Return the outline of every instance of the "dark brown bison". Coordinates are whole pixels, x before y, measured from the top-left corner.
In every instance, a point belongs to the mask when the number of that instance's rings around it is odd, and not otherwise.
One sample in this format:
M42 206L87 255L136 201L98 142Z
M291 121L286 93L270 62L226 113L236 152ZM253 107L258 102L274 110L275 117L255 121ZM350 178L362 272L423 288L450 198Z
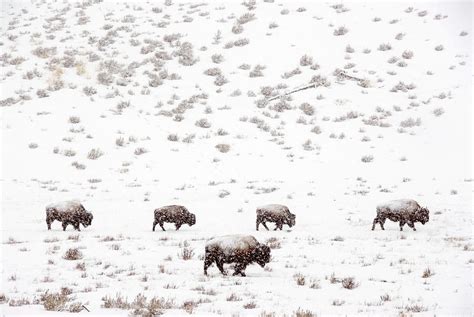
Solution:
M253 236L247 235L229 235L211 239L207 243L205 249L204 274L207 275L207 269L215 262L218 268L223 275L227 275L222 264L227 263L235 263L235 271L232 275L237 275L246 276L244 271L248 265L254 262L258 263L261 267L270 262L270 248L267 246L258 242Z
M93 218L92 213L87 211L84 207L79 201L72 200L70 201L65 201L53 204L46 206L46 221L48 230L51 230L51 223L56 220L62 222L63 231L65 231L67 226L70 224L73 225L74 229L80 231L80 224L86 227L91 225Z
M256 213L256 230L259 231L259 225L262 224L268 231L269 229L266 224L267 221L276 223L276 226L274 230L278 229L282 230L283 225L285 224L291 227L295 225L295 220L296 216L289 211L288 207L282 205L276 204L267 205L263 206L257 208Z
M174 223L177 231L183 224L187 224L192 227L196 222L196 218L194 214L189 212L184 206L176 205L171 205L169 206L165 206L154 210L154 214L153 231L158 223L164 232L165 230L163 225L165 221L169 223Z
M420 206L415 200L409 199L402 199L390 201L386 203L378 205L376 209L377 214L373 222L372 230L374 230L377 223L379 223L383 231L384 229L384 224L387 218L395 222L399 222L400 231L403 231L403 227L406 223L410 227L415 231L416 231L414 224L416 222L421 222L423 225L429 221L429 210Z

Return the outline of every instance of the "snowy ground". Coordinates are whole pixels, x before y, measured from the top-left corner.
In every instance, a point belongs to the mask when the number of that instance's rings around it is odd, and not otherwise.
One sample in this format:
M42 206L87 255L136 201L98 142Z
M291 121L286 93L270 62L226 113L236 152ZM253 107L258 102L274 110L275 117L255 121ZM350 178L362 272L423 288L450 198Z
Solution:
M64 314L69 311L100 315L163 313L167 315L299 316L344 315L473 315L472 178L472 3L404 3L349 3L340 5L291 1L190 3L178 1L156 2L91 1L78 2L2 1L0 66L2 138L1 145L2 229L0 307L5 315ZM263 269L255 264L247 268L247 277L222 277L214 265L208 277L202 275L205 240L228 233L247 233L272 246L272 261ZM376 204L396 198L412 198L430 209L430 222L400 233L397 223L387 222L385 231L370 231ZM93 225L77 233L70 226L65 233L58 222L47 232L44 207L51 202L77 198L94 214ZM295 227L282 231L255 231L255 207L269 203L285 204L297 215ZM171 203L184 205L198 217L196 226L152 232L153 209ZM330 83L269 102L265 99L322 78ZM77 261L62 258L71 247L83 253ZM338 78L333 72L339 68L364 82ZM342 279L354 278L353 289L343 287ZM44 293L58 295L54 301ZM98 158L89 152L98 148Z

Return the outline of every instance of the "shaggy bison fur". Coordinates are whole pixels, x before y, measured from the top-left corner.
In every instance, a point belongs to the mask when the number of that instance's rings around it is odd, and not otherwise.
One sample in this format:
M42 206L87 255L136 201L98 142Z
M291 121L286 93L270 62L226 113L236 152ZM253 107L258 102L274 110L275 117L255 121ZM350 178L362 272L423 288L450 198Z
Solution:
M68 225L73 225L74 229L80 231L80 223L85 227L90 226L93 220L93 216L91 212L88 212L80 202L72 200L73 201L66 201L48 205L46 208L46 221L48 230L51 230L51 223L56 220L62 222L63 231L65 231Z
M207 243L205 249L204 274L207 275L207 269L215 262L218 268L223 275L226 275L223 265L226 263L235 263L235 271L232 275L238 275L245 276L245 270L248 265L254 262L258 263L261 267L270 262L270 248L266 245L259 243L253 236L247 235L229 235L211 239Z
M276 223L276 226L274 230L278 229L282 230L283 225L285 224L291 227L295 225L295 220L296 216L289 211L288 207L282 205L274 204L263 206L257 208L256 213L256 230L259 231L259 225L262 224L268 231L269 229L266 224L267 221Z
M174 223L177 231L183 224L187 224L192 227L196 222L195 214L189 212L186 207L178 205L172 205L168 206L165 206L154 210L154 214L153 231L158 223L164 232L165 230L163 225L165 221L169 223Z
M406 223L410 227L416 232L415 222L421 222L423 225L429 221L429 210L420 206L415 200L409 199L401 199L399 200L390 201L386 203L378 205L376 210L377 214L373 222L372 230L374 230L377 223L379 223L383 231L384 229L384 224L387 218L388 219L395 222L399 222L400 231L403 231L403 227Z

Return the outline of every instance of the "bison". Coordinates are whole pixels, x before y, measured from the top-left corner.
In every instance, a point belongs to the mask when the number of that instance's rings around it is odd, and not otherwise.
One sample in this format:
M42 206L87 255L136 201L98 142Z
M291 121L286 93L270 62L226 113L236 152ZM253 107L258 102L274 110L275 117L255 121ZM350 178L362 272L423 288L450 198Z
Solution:
M415 200L409 199L402 199L390 201L386 203L378 205L376 209L377 214L373 221L372 231L377 223L379 223L383 231L384 229L384 224L387 218L395 222L399 222L400 231L403 231L403 227L406 223L410 227L415 231L416 231L414 224L416 222L421 222L423 225L429 221L429 210L420 206Z
M154 210L154 214L153 231L158 223L164 232L165 230L163 225L165 221L166 222L170 223L174 223L177 231L183 224L187 224L192 227L196 222L196 218L194 214L189 212L186 207L178 205L172 205L168 206L165 206Z
M295 220L296 216L289 211L288 207L282 205L274 204L263 206L257 208L256 213L257 214L256 221L256 230L259 231L259 225L262 224L268 230L269 230L266 224L266 221L276 223L276 226L274 230L278 229L282 230L283 225L285 224L291 227L295 225Z
M67 226L70 224L73 225L74 229L80 231L80 223L85 227L90 226L93 220L93 216L91 212L88 212L80 202L75 200L71 200L52 204L46 206L46 221L48 230L51 230L51 223L56 220L62 222L63 231L65 231Z
M246 276L244 271L248 265L254 262L258 263L261 267L270 262L270 249L267 245L259 243L252 235L228 235L225 236L214 238L208 241L205 247L204 274L207 275L207 269L215 262L218 268L223 275L227 275L222 264L227 263L235 263L233 276L239 274L244 277Z

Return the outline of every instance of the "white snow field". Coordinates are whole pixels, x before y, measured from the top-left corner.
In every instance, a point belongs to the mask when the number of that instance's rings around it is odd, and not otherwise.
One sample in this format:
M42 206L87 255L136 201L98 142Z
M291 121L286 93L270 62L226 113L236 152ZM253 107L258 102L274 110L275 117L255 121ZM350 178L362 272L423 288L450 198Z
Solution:
M472 4L468 2L359 2L237 1L233 2L135 1L3 1L1 5L0 71L1 97L1 266L0 307L2 316L27 315L147 316L348 316L473 316L472 163ZM247 277L222 276L215 265L209 268L209 277L203 274L204 245L208 239L229 234L250 234L271 247L272 260L264 269L254 263L246 269ZM397 223L387 220L384 230L371 228L378 203L404 198L413 199L430 210L429 223L400 231ZM57 221L48 232L45 220L46 205L76 198L94 215L92 225L77 232L70 225L65 232ZM279 231L255 230L255 207L268 204L284 204L296 215L296 226ZM172 223L152 233L153 209L170 204L182 204L196 215L196 225L175 231ZM314 82L317 86L286 95L284 93ZM336 75L340 69L353 78Z

